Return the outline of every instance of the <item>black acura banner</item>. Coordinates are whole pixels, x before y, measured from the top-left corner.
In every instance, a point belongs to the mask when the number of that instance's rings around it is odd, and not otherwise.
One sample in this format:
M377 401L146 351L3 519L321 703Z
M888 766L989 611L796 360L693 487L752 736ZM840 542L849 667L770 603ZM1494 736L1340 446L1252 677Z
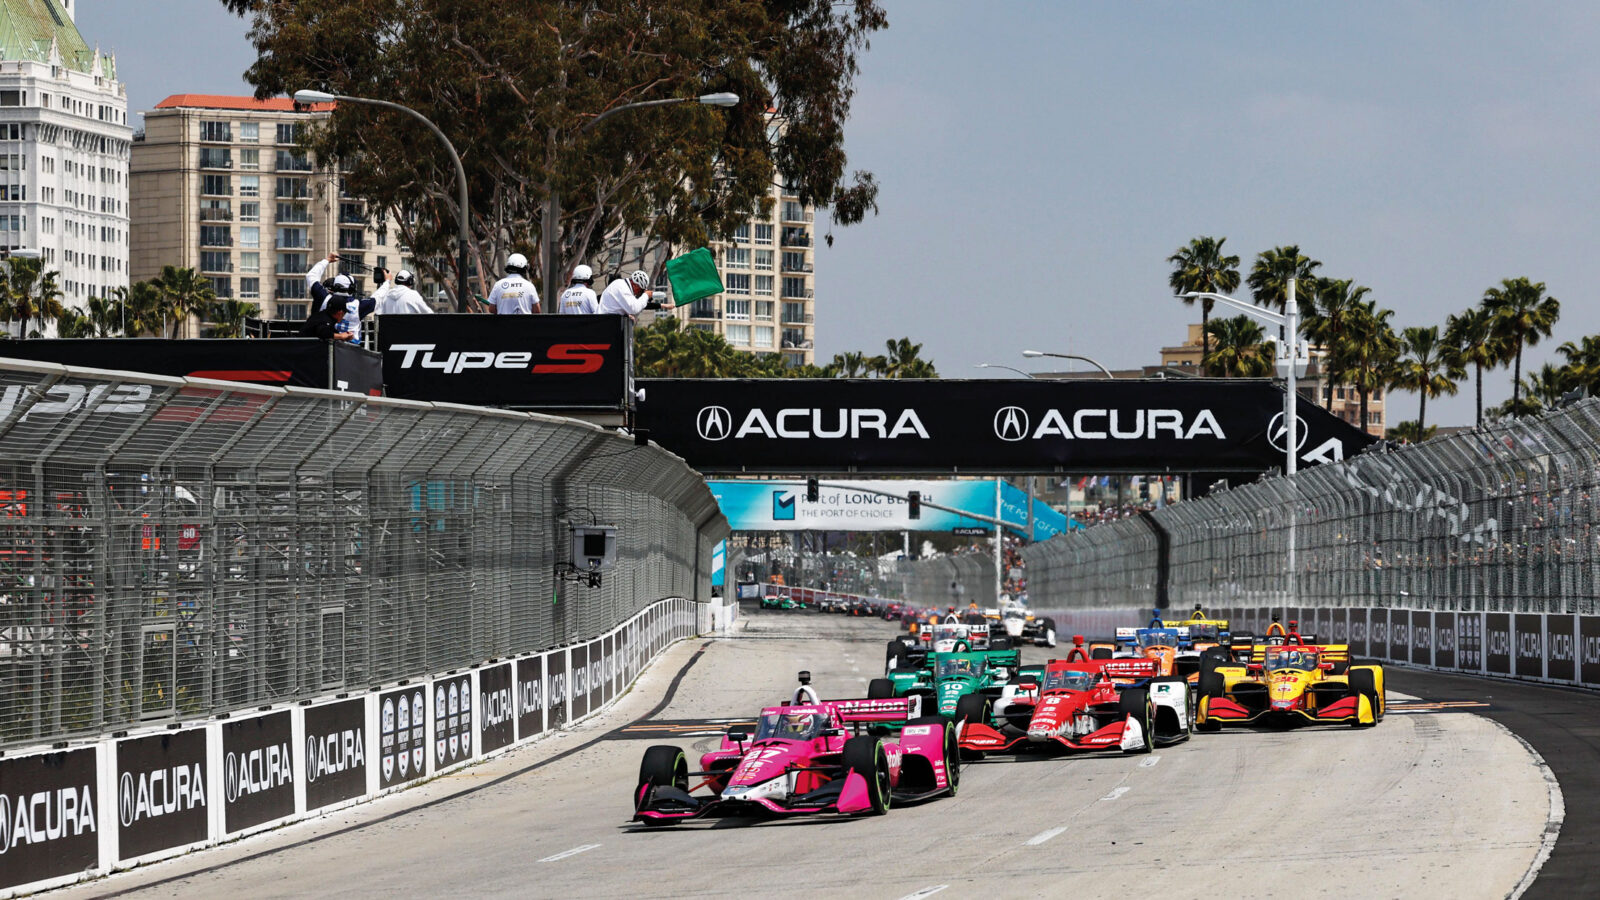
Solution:
M1194 472L1263 471L1285 464L1284 392L1269 381L1234 379L1136 380L841 380L819 379L731 380L656 379L639 382L645 393L635 421L650 437L703 472L943 471ZM1301 397L1298 408L1298 453L1300 467L1344 459L1376 440Z
M0 889L75 873L93 867L98 860L100 813L96 807L97 788L96 749L92 748L0 760Z
M124 861L166 849L205 841L208 836L208 786L207 733L203 727L118 741L116 745L119 825L119 859Z
M618 410L631 407L631 321L625 316L599 315L579 316L391 315L382 317L379 338L388 397L527 409L581 409Z

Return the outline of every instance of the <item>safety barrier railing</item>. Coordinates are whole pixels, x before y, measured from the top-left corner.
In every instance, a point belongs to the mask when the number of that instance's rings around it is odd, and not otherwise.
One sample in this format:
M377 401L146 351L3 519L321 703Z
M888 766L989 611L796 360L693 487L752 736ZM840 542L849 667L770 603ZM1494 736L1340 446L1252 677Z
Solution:
M956 606L964 609L970 602L978 602L980 606L993 606L995 599L995 568L992 554L974 553L915 560L901 561L898 566L902 590L901 599L920 606L939 607Z
M585 639L608 630L660 597L707 598L711 549L727 525L700 476L675 455L584 423L538 415L311 391L0 361L0 746L36 744L359 688ZM616 566L595 589L559 579L557 568L568 562L569 524L617 525Z
M1537 417L1505 421L1415 446L1365 453L1352 459L1212 494L1134 518L1063 535L1025 550L1033 606L1056 609L1133 608L1157 606L1164 570L1168 606L1246 604L1497 613L1594 614L1600 578L1600 401L1591 400Z

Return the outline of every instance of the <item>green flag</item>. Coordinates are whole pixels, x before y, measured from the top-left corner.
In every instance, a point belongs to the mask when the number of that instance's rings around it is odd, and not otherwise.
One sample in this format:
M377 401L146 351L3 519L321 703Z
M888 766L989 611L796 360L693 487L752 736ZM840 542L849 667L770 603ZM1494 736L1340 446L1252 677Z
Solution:
M666 262L666 272L671 288L675 306L680 306L724 292L724 287L716 268L715 258L709 249L702 247Z

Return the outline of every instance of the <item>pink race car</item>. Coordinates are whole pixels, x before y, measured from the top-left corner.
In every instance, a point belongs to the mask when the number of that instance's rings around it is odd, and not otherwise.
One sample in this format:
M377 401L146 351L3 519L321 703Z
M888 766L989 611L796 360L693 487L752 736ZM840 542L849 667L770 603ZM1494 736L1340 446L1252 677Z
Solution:
M894 802L912 802L955 793L960 782L956 724L940 715L919 716L920 698L818 700L809 685L809 674L801 672L801 685L790 703L762 709L755 735L730 730L717 749L702 755L698 772L689 771L684 752L676 746L651 746L644 755L634 799L634 821L660 826L706 816L783 816L814 813L881 814ZM691 788L690 778L702 779Z

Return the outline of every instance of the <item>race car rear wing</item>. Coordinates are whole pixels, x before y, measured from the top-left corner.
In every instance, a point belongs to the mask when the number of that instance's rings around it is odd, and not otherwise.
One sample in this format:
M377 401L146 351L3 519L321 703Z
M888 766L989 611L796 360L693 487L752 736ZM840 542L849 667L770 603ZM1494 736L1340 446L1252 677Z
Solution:
M853 699L827 701L833 706L841 721L846 724L861 723L891 725L903 724L921 714L921 696L912 696L903 698Z
M1305 649L1318 651L1321 663L1350 663L1351 657L1348 645L1316 645L1308 641L1303 645ZM1258 644L1253 647L1249 660L1250 666L1263 666L1269 645ZM1270 645L1275 647L1280 645Z

